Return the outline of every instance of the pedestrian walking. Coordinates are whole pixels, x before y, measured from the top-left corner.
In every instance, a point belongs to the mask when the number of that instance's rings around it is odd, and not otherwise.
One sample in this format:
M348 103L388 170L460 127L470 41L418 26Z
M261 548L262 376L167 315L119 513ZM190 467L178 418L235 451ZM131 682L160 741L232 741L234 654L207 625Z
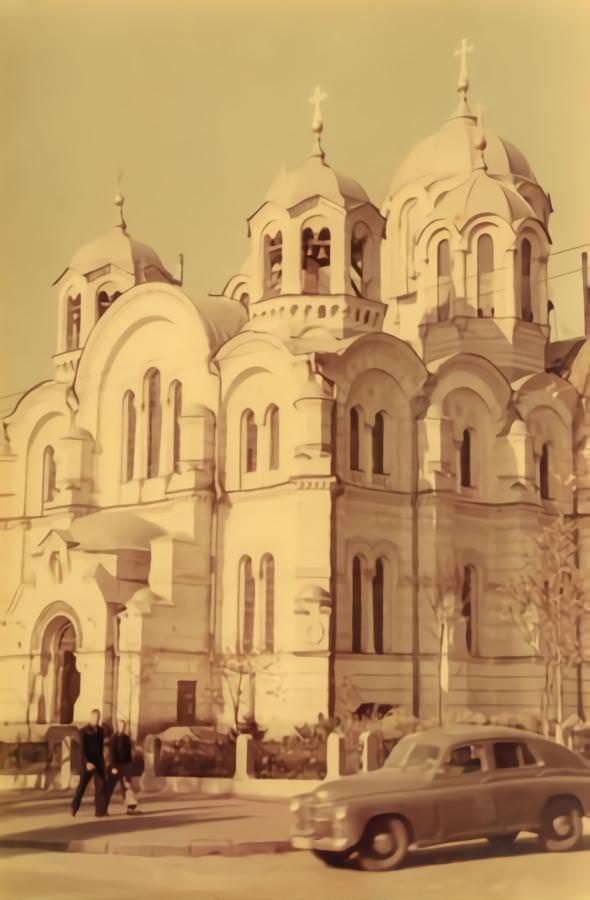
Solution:
M130 814L136 811L138 805L137 800L132 788L131 780L133 765L133 751L131 738L128 733L127 722L123 719L118 719L117 728L110 740L110 759L107 795L107 806L118 783L120 786L124 804L126 808L126 812Z
M93 709L90 714L88 723L80 731L81 764L80 779L72 803L72 816L76 816L88 783L94 779L95 799L95 816L106 816L106 788L103 752L104 742L104 731L100 724L101 715L99 709Z

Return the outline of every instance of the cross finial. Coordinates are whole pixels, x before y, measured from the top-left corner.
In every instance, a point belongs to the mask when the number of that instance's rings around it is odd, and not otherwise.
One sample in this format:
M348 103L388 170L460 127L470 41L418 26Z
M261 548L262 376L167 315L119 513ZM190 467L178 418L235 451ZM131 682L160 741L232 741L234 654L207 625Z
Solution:
M114 204L119 208L120 220L120 226L124 232L127 227L124 215L124 205L125 199L122 191L123 171L120 169L117 178L118 191L114 199Z
M325 156L321 143L321 134L323 130L323 121L321 111L321 103L327 98L327 94L321 90L317 84L308 102L313 106L312 130L315 136L311 154L312 157L319 157L322 161Z
M463 37L460 47L454 51L454 55L460 59L460 65L457 89L466 95L469 85L467 69L467 54L473 51L473 45L469 45L467 39Z

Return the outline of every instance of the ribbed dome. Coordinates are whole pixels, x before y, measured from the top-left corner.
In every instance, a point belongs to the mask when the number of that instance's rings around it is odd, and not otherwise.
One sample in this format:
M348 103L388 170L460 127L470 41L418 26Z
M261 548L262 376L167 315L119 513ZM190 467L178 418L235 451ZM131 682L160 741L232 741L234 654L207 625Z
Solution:
M283 172L275 179L264 200L272 202L285 209L289 209L300 202L315 196L320 196L346 208L371 202L366 192L357 182L335 171L323 160L317 157L309 157L302 166L291 172Z
M477 161L477 152L475 148L477 123L476 116L462 115L448 119L439 130L417 144L400 165L393 177L390 193L393 194L403 187L414 182L432 182L448 177L472 171ZM522 153L513 145L486 128L485 135L487 143L485 159L490 174L523 178L536 183L535 175Z
M485 170L479 168L465 182L445 193L435 205L431 220L444 219L448 222L453 222L458 226L484 211L489 214L496 215L511 223L520 219L537 217L529 204L511 184L489 175Z
M168 272L157 254L151 247L132 238L120 224L111 228L106 232L83 246L73 256L68 267L83 276L106 265L112 265L134 276L136 283L152 281L160 281L176 283L176 279Z

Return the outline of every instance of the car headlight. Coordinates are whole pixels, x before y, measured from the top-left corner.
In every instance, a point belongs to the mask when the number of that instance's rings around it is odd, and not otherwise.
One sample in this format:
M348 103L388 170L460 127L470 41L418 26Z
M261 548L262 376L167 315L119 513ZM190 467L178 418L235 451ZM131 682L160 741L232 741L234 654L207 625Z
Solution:
M346 819L348 815L348 809L343 806L336 806L332 812L332 816L333 820L338 821L342 821Z
M300 810L301 806L301 800L298 798L293 798L290 803L289 807L291 814L296 814Z

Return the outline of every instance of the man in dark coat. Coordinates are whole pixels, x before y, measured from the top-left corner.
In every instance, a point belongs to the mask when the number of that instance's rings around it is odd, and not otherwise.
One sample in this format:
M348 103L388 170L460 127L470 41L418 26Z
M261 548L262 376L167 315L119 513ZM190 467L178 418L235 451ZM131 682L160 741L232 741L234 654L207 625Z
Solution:
M125 720L119 718L117 728L110 740L110 761L107 794L107 799L109 803L118 782L120 786L127 813L133 813L137 807L137 801L131 786L131 778L133 771L133 756L131 739L127 731L127 724Z
M106 803L105 776L103 752L104 742L104 731L100 724L100 713L99 709L92 709L88 723L80 731L81 768L79 783L72 801L72 816L76 815L80 806L86 788L90 781L94 779L95 791L95 816L106 816Z

